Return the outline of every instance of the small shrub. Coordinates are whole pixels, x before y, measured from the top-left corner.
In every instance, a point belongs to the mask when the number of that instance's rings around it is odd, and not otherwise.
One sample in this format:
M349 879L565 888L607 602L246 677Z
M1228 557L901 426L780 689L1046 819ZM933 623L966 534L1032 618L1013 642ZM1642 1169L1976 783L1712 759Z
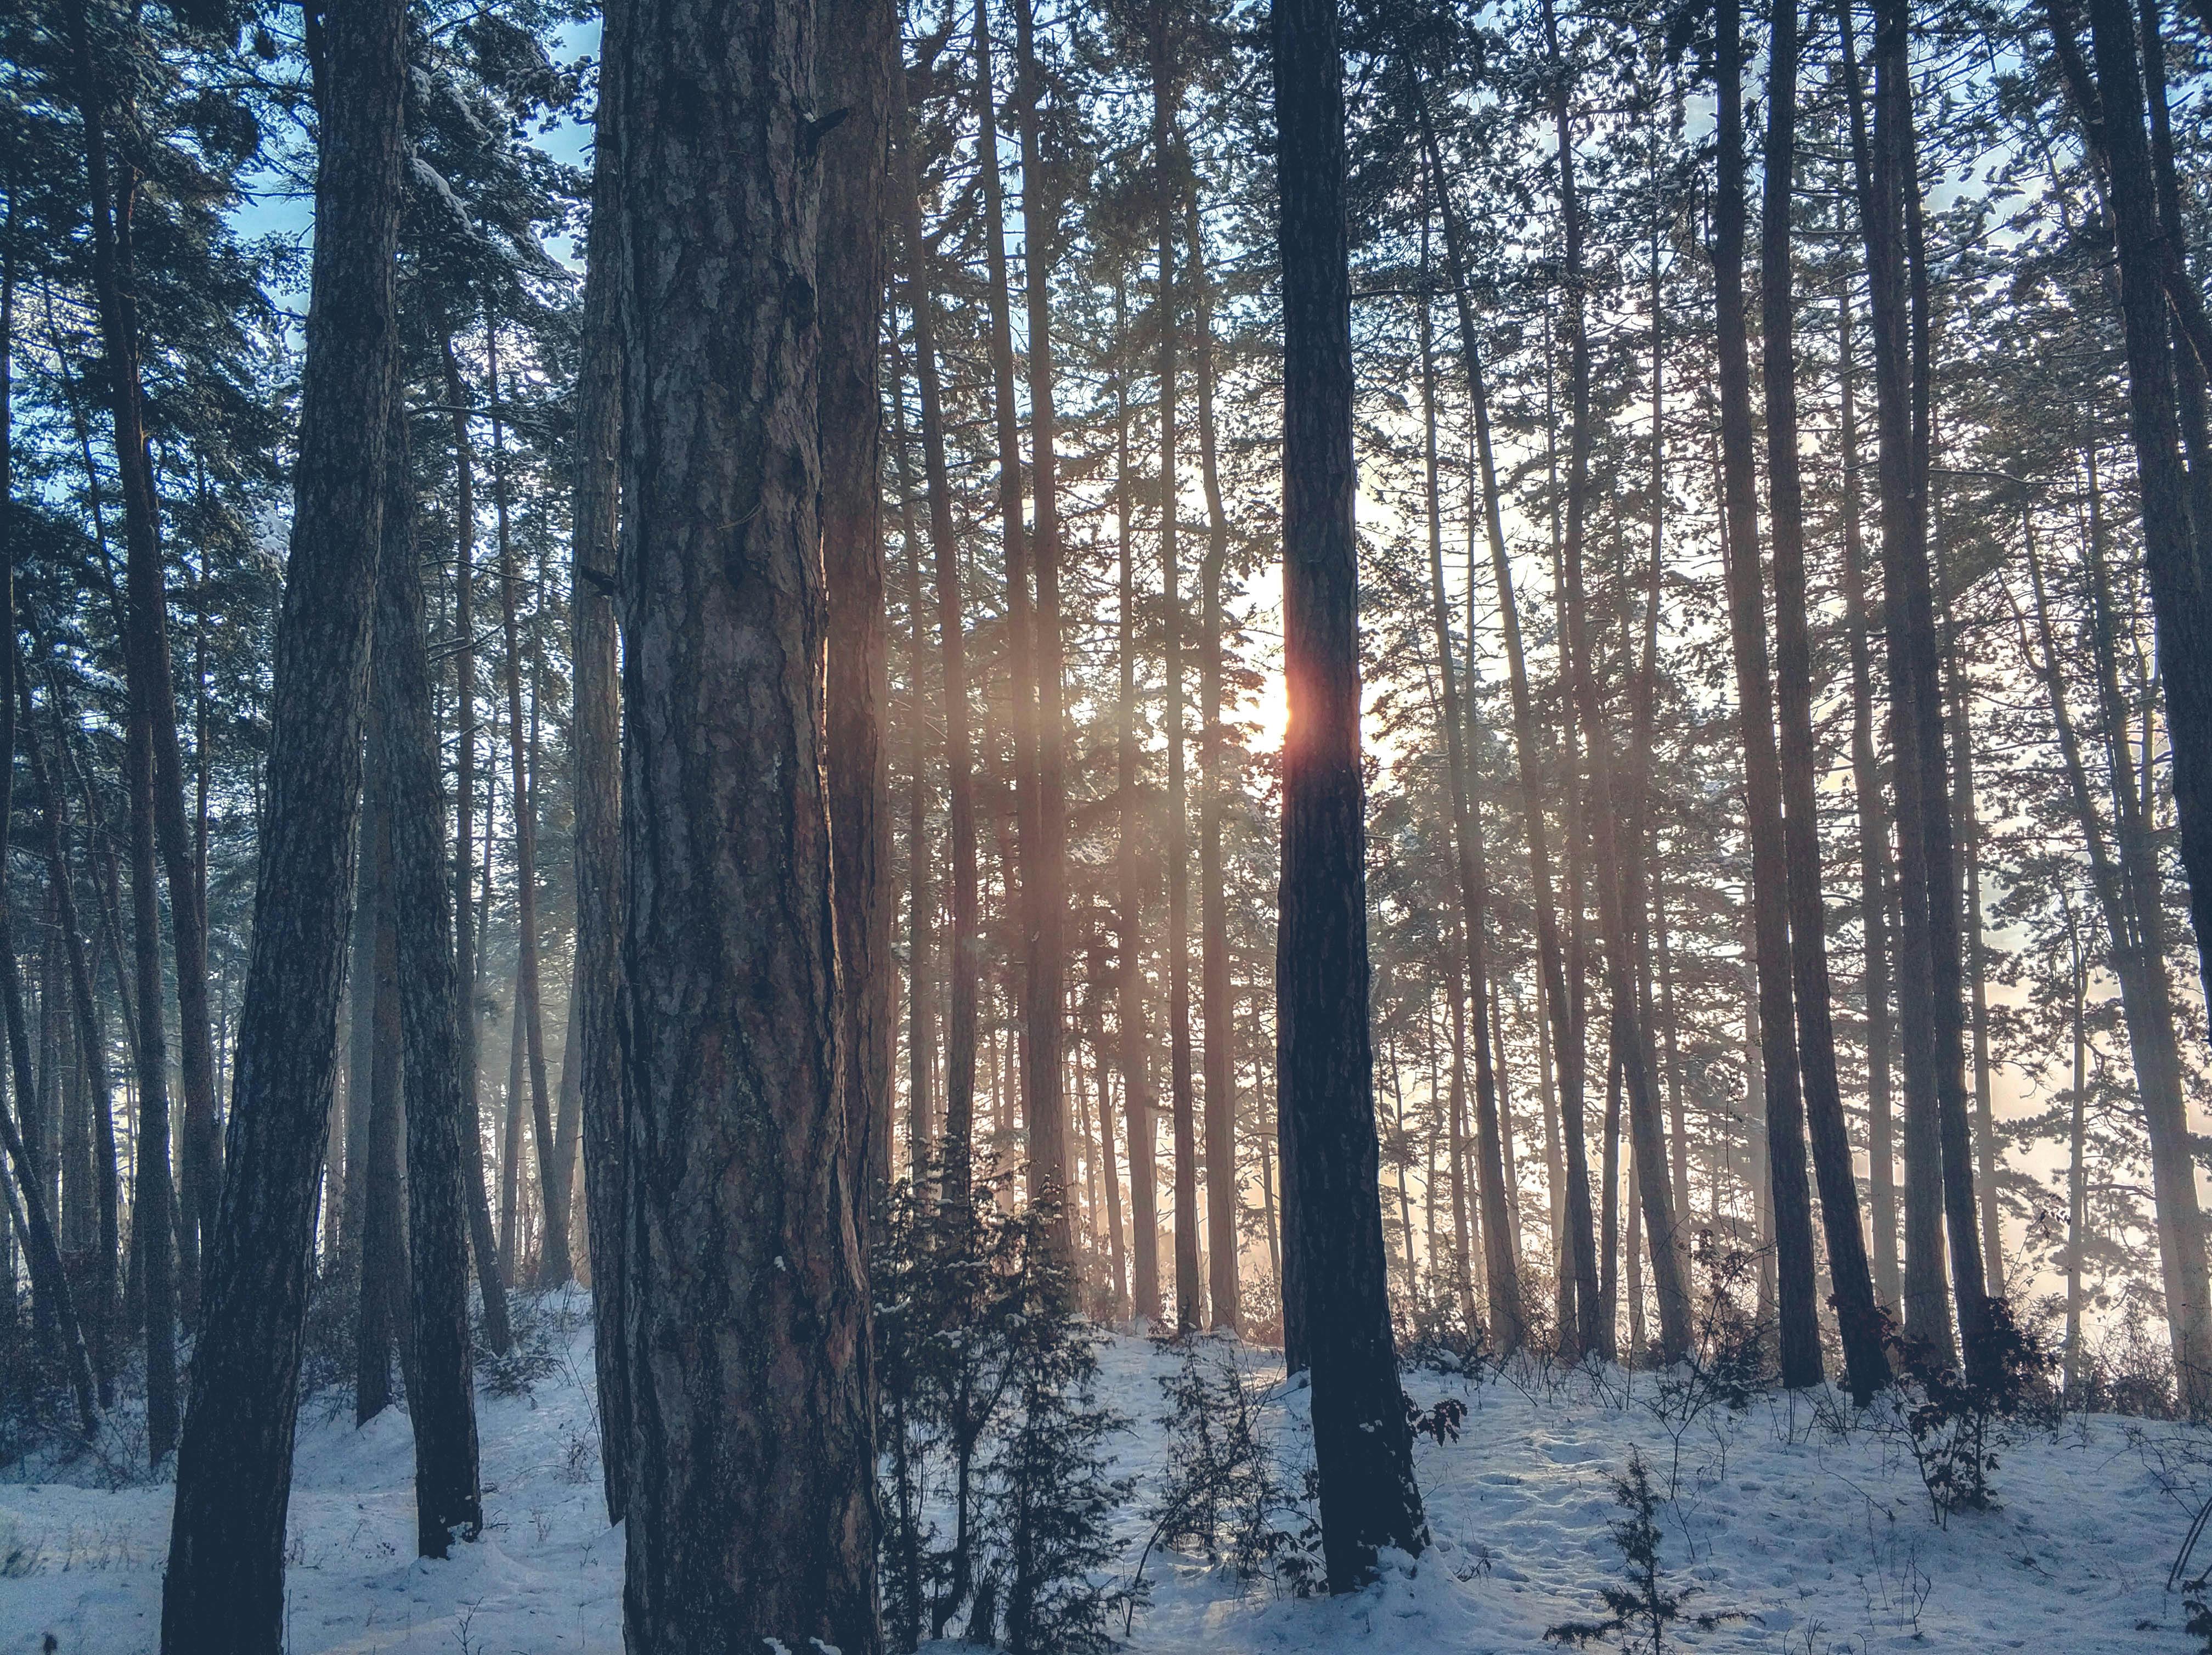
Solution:
M1457 1397L1445 1397L1426 1410L1421 1409L1411 1395L1401 1392L1409 1429L1413 1437L1427 1436L1441 1446L1448 1440L1456 1442L1468 1413L1467 1404Z
M2052 1360L2032 1332L2016 1320L2007 1300L1990 1299L1987 1349L1991 1370L1988 1379L1971 1378L1936 1357L1926 1342L1887 1327L1885 1336L1897 1362L1905 1433L1939 1526L1959 1510L1988 1510L1996 1504L1988 1475L1999 1468L1998 1449L2009 1441L2012 1424L2049 1410L2047 1377Z
M1664 1655L1668 1628L1683 1616L1685 1603L1698 1592L1693 1586L1672 1591L1662 1580L1660 1556L1661 1534L1656 1520L1658 1498L1640 1452L1632 1451L1626 1474L1611 1478L1616 1502L1628 1513L1608 1525L1611 1538L1622 1554L1626 1585L1600 1588L1609 1615L1602 1621L1564 1622L1546 1630L1545 1640L1581 1646L1619 1635L1626 1655ZM1743 1615L1723 1610L1694 1615L1692 1623L1708 1630Z

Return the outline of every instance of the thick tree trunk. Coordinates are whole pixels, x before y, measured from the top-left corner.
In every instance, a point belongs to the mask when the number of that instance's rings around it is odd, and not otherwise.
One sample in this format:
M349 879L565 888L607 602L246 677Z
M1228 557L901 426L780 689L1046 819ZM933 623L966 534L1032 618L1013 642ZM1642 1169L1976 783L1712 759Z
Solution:
M836 254L822 261L820 386L821 532L829 631L826 745L840 976L840 1017L851 1174L869 1209L879 1203L889 1185L895 1020L888 757L883 739L889 692L883 532L879 367L884 307L886 131L891 76L898 70L897 15L888 0L820 0L820 28L834 46L817 64L818 110L844 112L821 140L821 240Z
M580 1106L586 1243L593 1293L595 1372L599 1390L602 1480L609 1523L621 1523L626 1509L628 1456L631 1445L624 1323L621 940L624 919L621 837L621 751L618 647L613 594L617 579L622 403L616 230L619 179L614 96L606 79L617 58L603 40L601 89L594 119L593 208L586 273L584 353L578 374L570 617L576 914L571 1045L563 1058L564 1092L573 1074ZM610 8L607 27L618 29L623 11Z
M816 25L812 6L781 0L635 0L617 36L624 411L623 550L627 1189L625 1313L633 1390L624 1628L631 1647L670 1655L817 1642L862 1655L878 1649L866 1265L842 1069L830 822L820 739L827 606L820 562Z
M410 1329L414 1353L407 1400L415 1448L418 1555L447 1557L454 1537L472 1541L483 1528L467 1298L468 1267L458 984L442 862L446 851L441 770L427 646L425 605L413 538L415 497L404 391L395 388L388 429L383 551L380 561L374 679L391 799L409 804L391 812L388 908L392 916L405 1092Z
M955 1214L965 1208L971 1186L980 966L977 827L959 540L953 518L935 328L935 303L920 207L920 163L904 73L894 86L902 173L897 198L903 216L906 296L912 320L921 409L925 485L929 504L943 680L949 808L951 922L945 1066L945 1114L941 1157L945 1206Z
M394 0L332 12L318 93L322 139L291 546L276 640L252 942L238 1041L223 1196L206 1263L163 1598L164 1655L274 1655L283 1645L283 1556L301 1340L319 1179L325 1144L351 886L388 411L397 345L392 284L400 189L405 8Z
M1834 1048L1817 811L1810 630L1808 616L1790 252L1799 50L1797 0L1778 0L1771 22L1760 266L1770 522L1773 539L1776 684L1780 726L1780 776L1790 965L1796 1022L1797 1056L1839 1328L1853 1398L1863 1408L1891 1377L1867 1256ZM1737 542L1737 562L1756 574L1755 541ZM1769 1145L1784 1155L1796 1153L1771 1129ZM1777 1190L1802 1181L1801 1159Z
M1413 1476L1389 1318L1369 1027L1363 776L1360 764L1357 543L1342 65L1334 0L1277 0L1271 16L1284 304L1284 657L1290 716L1282 758L1283 834L1278 953L1278 1068L1285 1186L1296 1193L1289 1246L1298 1256L1297 1291L1310 1372L1318 1504L1330 1590L1355 1591L1371 1577L1379 1547L1419 1551L1426 1532Z

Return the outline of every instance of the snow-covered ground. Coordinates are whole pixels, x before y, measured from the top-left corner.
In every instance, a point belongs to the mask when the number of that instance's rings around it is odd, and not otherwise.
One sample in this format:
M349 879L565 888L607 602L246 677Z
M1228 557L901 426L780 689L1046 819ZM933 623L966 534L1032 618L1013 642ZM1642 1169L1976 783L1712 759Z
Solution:
M1793 1652L2187 1651L2181 1600L2165 1583L2199 1500L2212 1494L2212 1436L2098 1417L2029 1435L2000 1452L1997 1509L1936 1524L1903 1439L1864 1423L1839 1434L1833 1404L1775 1397L1736 1414L1710 1409L1675 1433L1656 1411L1651 1375L1573 1376L1547 1384L1527 1372L1477 1385L1415 1372L1407 1386L1424 1405L1456 1393L1471 1409L1459 1441L1417 1445L1417 1468L1436 1543L1417 1563L1396 1558L1376 1587L1348 1599L1300 1600L1154 1555L1151 1605L1137 1611L1131 1648L1161 1655L1376 1651L1379 1655L1460 1655L1543 1649L1546 1628L1601 1614L1597 1588L1620 1578L1607 1524L1620 1514L1607 1479L1640 1447L1659 1488L1667 1584L1698 1590L1687 1609L1745 1616L1680 1636L1686 1650ZM620 1650L621 1533L605 1525L599 1487L588 1323L577 1313L530 1394L479 1397L489 1532L443 1564L414 1559L409 1425L396 1409L356 1432L349 1412L312 1402L302 1421L292 1507L288 1624L292 1654L549 1655ZM166 1483L110 1488L94 1469L43 1467L46 1482L0 1481L0 1655L39 1651L49 1633L64 1655L129 1655L155 1649L171 1494ZM1107 1402L1141 1423L1122 1439L1121 1473L1139 1479L1123 1570L1133 1569L1166 1451L1157 1380L1172 1364L1142 1339L1115 1337L1101 1352ZM1267 1419L1293 1468L1300 1452L1303 1392L1273 1398Z

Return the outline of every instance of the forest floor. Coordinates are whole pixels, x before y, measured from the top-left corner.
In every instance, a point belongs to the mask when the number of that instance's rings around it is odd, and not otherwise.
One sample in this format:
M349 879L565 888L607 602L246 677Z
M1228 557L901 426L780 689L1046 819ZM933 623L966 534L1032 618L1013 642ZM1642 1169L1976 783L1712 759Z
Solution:
M1603 1616L1599 1590L1623 1578L1609 1525L1622 1515L1610 1479L1638 1449L1657 1491L1663 1589L1693 1591L1668 1648L1862 1655L1884 1649L2180 1652L2199 1647L2167 1573L2212 1485L2212 1434L2094 1416L2019 1433L1997 1451L1994 1508L1936 1521L1904 1432L1871 1414L1848 1426L1832 1393L1754 1399L1747 1409L1670 1407L1654 1375L1522 1371L1477 1382L1414 1371L1407 1387L1424 1407L1455 1395L1469 1409L1457 1441L1419 1441L1415 1460L1435 1543L1419 1561L1390 1558L1376 1586L1346 1599L1302 1599L1155 1551L1128 1646L1164 1655L1296 1654L1456 1655L1545 1649L1547 1628ZM527 1388L479 1396L488 1533L442 1564L412 1558L411 1439L397 1409L356 1431L339 1392L310 1400L302 1414L292 1501L287 1618L292 1655L562 1655L619 1651L623 1538L603 1521L586 1307L577 1298L544 1307ZM121 1655L155 1650L172 1489L167 1482L120 1482L94 1456L0 1473L0 1655L41 1650ZM1176 1360L1140 1338L1114 1337L1101 1348L1103 1401L1139 1423L1119 1439L1118 1474L1138 1481L1121 1521L1123 1579L1135 1568L1168 1448L1158 1383ZM1293 1488L1306 1440L1303 1391L1273 1387L1264 1415ZM1246 1359L1260 1378L1274 1377L1265 1352ZM1697 1615L1734 1616L1701 1630Z

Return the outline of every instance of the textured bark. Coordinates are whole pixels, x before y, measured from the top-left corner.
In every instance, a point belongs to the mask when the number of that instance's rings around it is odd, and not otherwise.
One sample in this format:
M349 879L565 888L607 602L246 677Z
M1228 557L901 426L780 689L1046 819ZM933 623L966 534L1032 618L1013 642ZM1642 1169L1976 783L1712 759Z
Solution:
M274 1655L283 1646L283 1549L308 1263L333 1077L337 1001L343 987L392 368L397 348L392 277L399 198L405 13L398 0L370 0L332 13L325 32L316 224L290 553L276 636L252 949L237 1044L223 1196L208 1251L163 1598L162 1646L167 1655Z
M1425 292L1419 310L1424 425L1424 458L1432 626L1442 683L1442 702L1467 993L1473 997L1477 1174L1492 1343L1501 1355L1510 1355L1522 1345L1527 1332L1518 1274L1506 1212L1505 1180L1500 1143L1498 1089L1487 1013L1491 996L1486 932L1489 902L1480 823L1471 798L1465 738L1445 584L1439 495L1435 356L1430 305ZM1460 1168L1464 1150L1461 1133L1465 1013L1458 990L1454 991L1455 1040L1453 1121L1455 1171ZM1463 1177L1455 1177L1455 1229L1467 1233ZM1426 220L1422 246L1426 264Z
M495 1354L505 1354L512 1339L505 1287L490 1208L481 1125L477 994L480 975L473 865L476 759L474 611L475 554L473 462L465 394L450 338L441 341L447 397L452 409L456 474L455 634L457 790L453 904L455 961L461 1012L459 1030L465 1180L468 1188L471 1248L483 1313L486 1343Z
M1792 1389L1816 1384L1821 1378L1803 1111L1796 1049L1790 922L1790 882L1765 628L1742 270L1746 208L1743 152L1741 10L1737 0L1721 0L1718 15L1719 176L1713 210L1720 383L1722 470L1729 526L1727 578L1744 763L1747 831L1752 860L1751 907L1770 1185L1774 1209L1779 1353L1783 1381Z
M1891 1377L1868 1260L1834 1049L1818 824L1810 633L1808 616L1790 252L1799 46L1797 0L1778 0L1771 21L1761 252L1763 354L1771 530L1773 542L1776 672L1790 961L1803 1106L1819 1186L1829 1271L1852 1396L1863 1407Z
M1426 103L1417 100L1425 162L1444 228L1447 271L1455 297L1462 357L1474 415L1483 517L1507 659L1516 756L1535 911L1540 994L1541 1068L1547 1105L1547 1156L1556 1132L1562 1141L1560 1155L1549 1169L1556 1237L1561 1238L1560 1298L1571 1310L1558 1330L1562 1343L1594 1342L1598 1279L1583 1123L1585 1062L1579 1038L1565 1008L1569 1003L1561 931L1554 896L1546 811L1547 796L1535 714L1504 529L1489 408L1469 289L1464 230L1444 173ZM1573 1324L1584 1300L1589 1313Z
M842 115L822 139L818 161L822 242L836 253L821 262L820 430L822 554L828 605L827 757L837 928L848 1146L872 1208L889 1188L895 1030L888 757L883 733L889 696L881 478L880 337L884 311L885 167L890 80L897 69L897 17L890 0L819 0L820 28L835 46L817 63L817 109Z
M380 559L374 678L391 797L408 803L391 815L388 907L392 914L404 1054L410 1331L414 1353L407 1399L415 1449L418 1554L446 1557L454 1539L474 1540L483 1525L467 1298L468 1268L458 980L442 864L446 850L441 769L427 645L425 602L413 538L415 497L404 396L395 390L388 427L383 550Z
M1204 1024L1204 1140L1206 1172L1210 1325L1236 1332L1240 1322L1239 1244L1236 1231L1239 1202L1236 1154L1235 1034L1231 998L1222 830L1226 756L1223 720L1223 604L1229 533L1219 473L1216 423L1211 283L1206 263L1195 177L1185 193L1186 232L1194 307L1197 408L1202 485L1207 508L1207 549L1201 566L1200 886L1201 939L1200 1008Z
M625 1510L629 1432L623 1286L621 937L623 933L619 671L613 585L617 569L622 403L615 236L618 169L611 76L617 55L603 42L601 91L595 115L593 210L586 259L584 350L578 377L570 626L576 911L572 1044L563 1058L564 1090L574 1074L581 1109L586 1243L593 1293L595 1370L599 1390L603 1488L610 1524L622 1522ZM606 27L618 30L623 10L619 4L608 9Z
M976 815L959 542L953 519L935 329L935 297L921 227L919 163L903 74L895 85L902 169L898 197L903 216L907 298L913 325L921 410L925 484L929 504L943 684L949 807L951 922L945 1068L945 1112L942 1155L945 1205L955 1213L965 1207L971 1182L980 959Z
M1116 749L1117 833L1116 997L1130 1167L1133 1307L1139 1320L1158 1322L1162 1310L1158 1250L1156 1093L1152 1085L1139 947L1141 928L1141 841L1145 828L1139 798L1136 733L1135 584L1125 353L1129 338L1125 285L1117 283L1115 305L1115 508L1119 579L1117 658L1119 681Z
M1271 17L1284 305L1284 656L1290 715L1282 757L1283 832L1278 955L1279 1080L1285 1189L1296 1191L1287 1244L1298 1255L1303 1329L1310 1366L1318 1502L1330 1590L1354 1591L1370 1579L1379 1547L1420 1550L1425 1529L1413 1476L1389 1318L1369 1027L1363 777L1361 770L1352 377L1345 193L1345 114L1338 13L1334 0L1277 0Z
M624 1627L630 1647L668 1655L823 1643L860 1655L878 1648L866 1274L839 1055L830 821L820 739L826 621L818 517L816 29L812 6L781 0L636 0L617 37L624 416L623 547L625 913L626 1311L633 1390Z

